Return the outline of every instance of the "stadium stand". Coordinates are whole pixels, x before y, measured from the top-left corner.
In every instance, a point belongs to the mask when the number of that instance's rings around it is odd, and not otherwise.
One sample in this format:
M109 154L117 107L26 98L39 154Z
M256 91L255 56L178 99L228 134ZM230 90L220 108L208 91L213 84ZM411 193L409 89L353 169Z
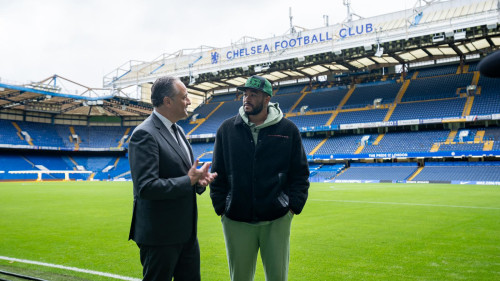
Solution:
M403 103L397 105L390 119L391 121L398 120L419 119L436 118L457 117L461 116L465 103L466 99L455 98L450 99L427 101Z
M338 174L345 168L345 164L337 164L333 165L321 165L314 167L314 165L312 170L310 165L310 180L313 182L321 182L328 181L335 177Z
M448 65L446 66L434 66L427 68L419 69L417 77L420 78L448 75L457 73L457 65Z
M306 84L299 84L297 85L281 87L277 90L275 94L276 96L285 94L289 94L300 93L306 86Z
M434 144L437 142L444 141L448 135L449 131L433 131L415 132L392 132L384 134L380 141L375 144L372 142L365 146L362 152L365 153L370 153L411 152L429 152ZM375 135L371 137L374 139L379 135Z
M237 113L240 106L242 102L240 101L228 101L230 102L225 102L207 119L197 128L191 129L195 131L191 134L206 134L215 133L219 126L224 120L233 116ZM188 135L192 131L186 130L189 128L183 128ZM181 125L183 124L178 124Z
M213 151L214 145L212 142L208 143L195 142L191 143L193 151L193 155L198 159L202 161L206 160L210 160L211 162L211 154Z
M297 106L296 105L295 111L299 111L302 106L308 106L308 110L314 111L315 112L320 111L324 111L335 110L338 106L348 91L345 87L335 87L331 88L324 88L312 90L310 94L307 94Z
M405 180L413 174L418 168L417 163L376 163L372 164L358 163L352 163L350 168L349 168L343 173L336 178L336 180L381 180L390 181L397 180L401 181Z
M375 109L371 110L356 110L350 111L340 112L334 120L332 124L336 124L340 125L341 124L362 123L375 122L379 122L383 121L384 117L387 115L388 109Z
M25 158L19 154L15 154L11 152L5 153L0 153L0 170L4 171L5 173L0 174L0 179L5 180L37 180L37 174L10 174L9 171L35 170L36 169L33 163L31 163Z
M434 77L429 77L412 80L411 81L402 101L409 101L428 100L457 97L458 88L465 88L472 83L473 73L468 73L464 74L459 74Z
M491 114L500 112L500 100L498 97L500 94L500 79L484 77L485 76L480 76L478 83L479 90L478 91L478 95L474 96L474 103L471 110L470 115L478 115Z
M25 139L22 135L20 129L16 129L15 125L13 125L13 124L17 123L13 121L3 120L0 119L0 139L3 144L18 145L25 145L29 144L25 141Z
M226 94L216 95L212 96L210 100L210 103L220 102L227 101L232 101L236 100L237 96L236 93L229 93L231 94Z
M500 163L496 162L440 162L436 163L428 162L423 169L413 180L418 181L448 182L451 180L458 181L500 181Z
M298 99L300 96L300 94L282 94L284 95L275 96L272 100L272 102L275 102L279 104L279 106L284 113L289 112L291 108Z
M382 99L380 104L388 104L393 103L401 87L401 83L396 83L396 81L387 81L385 82L360 84L356 86L356 88L351 96L347 101L343 107L344 108L357 108L364 107L368 105L373 105L375 99Z
M303 131L303 145L310 159L361 158L371 155L396 154L404 155L414 153L428 157L435 155L462 153L482 154L500 152L500 129L497 122L481 123L474 127L464 124L456 126L434 125L411 130L402 126L381 130L374 127L365 131L361 129L341 129L350 124L367 124L388 122L394 124L406 120L426 120L463 119L465 114L471 120L500 113L500 81L478 75L476 62L460 69L458 64L428 67L412 71L406 81L382 80L345 86L326 82L279 87L271 101L279 103L285 115ZM134 126L98 126L64 125L0 119L0 144L3 148L23 146L31 148L68 151L56 155L30 153L28 149L17 155L7 152L0 155L0 180L36 180L37 174L10 174L9 171L49 170L90 171L90 174L70 174L71 180L89 180L130 179L127 155L122 152L118 155L78 154L73 151L121 148L127 149L126 135L132 134ZM483 170L485 174L498 173L498 162L483 162L486 164L456 162L451 164L425 162L418 173L416 162L406 163L360 163L351 160L349 165L335 163L317 164L311 163L311 181L354 180L431 181L471 180L478 181L498 181L497 176L480 176ZM196 120L187 119L179 122L187 134L194 138L206 134L212 137L222 121L236 115L242 102L233 93L214 96L194 110ZM214 137L192 141L194 156L202 162L211 161ZM64 174L42 174L42 180L63 180ZM477 82L477 89L472 93L466 92L466 87ZM374 106L374 99L380 99L380 105ZM306 111L300 113L302 106L307 106Z
M323 114L305 115L291 116L287 118L289 119L295 123L297 127L309 127L320 126L325 125L330 118L331 117L331 113L329 114Z
M346 154L354 154L358 148L361 142L362 135L335 135L332 137L328 138L328 140L316 151L315 155L325 155Z

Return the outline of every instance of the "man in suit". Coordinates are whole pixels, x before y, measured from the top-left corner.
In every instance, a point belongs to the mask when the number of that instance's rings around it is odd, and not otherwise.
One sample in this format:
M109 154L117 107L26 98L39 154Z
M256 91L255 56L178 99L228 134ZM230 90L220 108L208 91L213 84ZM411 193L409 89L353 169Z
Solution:
M153 113L133 131L129 147L129 159L133 184L134 201L133 214L129 238L135 241L139 247L144 280L172 280L172 276L176 281L189 280L200 280L200 254L197 236L197 216L196 193L201 194L205 191L207 185L215 178L216 174L209 173L209 164L205 163L201 168L197 169L198 161L194 159L192 149L180 127L176 125L176 121L188 117L187 108L190 103L185 85L176 77L161 77L155 81L151 89L151 98L154 108Z

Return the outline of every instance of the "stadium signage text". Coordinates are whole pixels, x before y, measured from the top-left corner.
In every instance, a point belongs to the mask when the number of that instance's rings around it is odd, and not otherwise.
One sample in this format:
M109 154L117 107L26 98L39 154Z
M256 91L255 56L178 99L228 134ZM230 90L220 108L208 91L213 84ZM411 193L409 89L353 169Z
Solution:
M344 28L340 29L339 34L340 37L343 38L349 37L351 36L360 35L365 33L369 33L373 32L373 25L370 23L367 24L359 26Z
M226 51L226 59L229 60L275 51L314 44L333 40L333 34L328 31L321 32L310 35L301 35L301 32L296 38L284 38L284 39L268 43L264 43L248 47L234 49ZM374 31L373 23L367 23L367 24L341 28L338 32L338 36L342 39L354 36L370 33ZM219 62L218 57L214 57L214 53L212 53L212 64Z
M408 153L378 153L374 154L369 154L367 155L371 158L391 158L404 157L408 157Z
M274 42L274 44L264 44L253 46L249 48L244 48L229 50L226 54L226 59L231 60L237 58L259 54L260 54L272 51L283 50L289 48L291 48L328 41L333 40L332 34L325 32L311 35L301 36L294 38L277 41Z

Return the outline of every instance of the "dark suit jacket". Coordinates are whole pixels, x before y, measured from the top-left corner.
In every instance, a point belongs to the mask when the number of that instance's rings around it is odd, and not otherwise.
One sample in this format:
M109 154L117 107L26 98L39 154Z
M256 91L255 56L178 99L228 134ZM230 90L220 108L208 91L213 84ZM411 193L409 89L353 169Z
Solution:
M139 244L150 245L167 245L183 243L196 234L197 212L195 188L191 186L190 179L187 175L192 163L186 154L184 149L180 147L172 135L158 117L153 113L133 131L129 146L129 159L133 184L134 203L132 220L129 237ZM191 147L187 141L181 128L179 133L188 146L192 158L194 160ZM205 188L197 192L201 194Z

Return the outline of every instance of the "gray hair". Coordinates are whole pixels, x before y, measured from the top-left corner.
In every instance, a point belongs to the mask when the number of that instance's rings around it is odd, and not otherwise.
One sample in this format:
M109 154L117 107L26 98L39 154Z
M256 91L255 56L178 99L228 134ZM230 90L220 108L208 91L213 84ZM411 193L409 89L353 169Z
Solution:
M165 97L173 98L177 94L177 90L175 87L175 82L180 80L179 78L171 76L165 76L157 79L152 86L151 91L151 101L154 107L161 106Z

